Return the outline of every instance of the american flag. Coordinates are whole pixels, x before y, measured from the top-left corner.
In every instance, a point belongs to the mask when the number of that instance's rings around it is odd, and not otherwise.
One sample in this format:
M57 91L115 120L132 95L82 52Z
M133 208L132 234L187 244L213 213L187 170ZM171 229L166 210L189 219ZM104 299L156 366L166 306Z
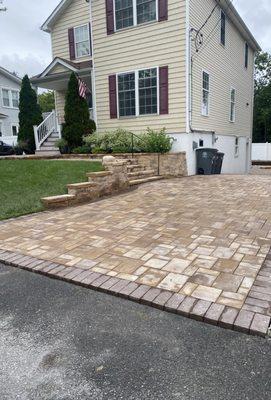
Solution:
M86 99L86 95L88 91L88 88L84 81L79 78L78 79L79 89L79 93L80 97L84 98L85 99Z

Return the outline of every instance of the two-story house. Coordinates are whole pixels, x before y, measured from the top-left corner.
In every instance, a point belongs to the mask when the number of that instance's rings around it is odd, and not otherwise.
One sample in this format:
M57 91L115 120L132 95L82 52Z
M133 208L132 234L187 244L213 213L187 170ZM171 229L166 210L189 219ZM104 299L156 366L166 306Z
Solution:
M19 121L18 117L19 111L19 93L21 85L21 79L12 73L1 67L0 68L0 140L10 145L16 145L19 127Z
M168 134L174 138L173 151L185 151L187 155L188 173L195 174L195 148L200 147L213 147L225 153L223 173L243 173L248 170L250 163L253 103L253 86L254 54L260 47L229 0L62 0L43 25L42 30L51 33L53 61L40 75L32 79L33 84L56 91L56 110L58 123L63 123L65 94L70 73L74 71L85 82L92 92L91 100L92 113L99 133L122 127L138 134L148 127L158 129L165 127Z

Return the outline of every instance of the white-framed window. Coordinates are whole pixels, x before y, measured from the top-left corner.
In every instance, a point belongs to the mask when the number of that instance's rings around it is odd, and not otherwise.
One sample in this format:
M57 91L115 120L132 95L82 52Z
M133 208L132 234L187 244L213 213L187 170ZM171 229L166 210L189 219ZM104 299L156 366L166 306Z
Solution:
M11 132L12 136L18 136L19 129L19 125L17 124L11 124Z
M114 7L115 31L140 24L157 20L157 14L158 0L114 0Z
M209 116L210 100L210 75L206 71L202 71L202 115L205 116Z
M224 46L225 46L226 40L226 15L222 9L221 11L221 15L220 32L220 43Z
M87 24L85 25L79 26L74 28L75 51L76 57L77 58L78 58L90 55L91 52L90 47L90 38L89 25Z
M244 50L245 60L244 64L246 69L248 68L248 64L249 52L249 47L247 42L245 42L245 48Z
M235 122L236 112L236 90L235 88L231 88L230 91L230 122Z
M19 108L19 92L14 90L11 90L11 91L12 107L15 108Z
M159 85L158 80L158 67L144 69L117 74L118 102L118 116L121 117L137 116L141 115L158 114L158 107L159 103L158 98L158 89Z
M238 157L239 155L239 137L235 137L235 141L234 152L235 157Z
M4 107L9 107L11 106L10 99L10 94L8 89L2 89L2 103Z
M3 107L18 109L19 107L19 91L14 89L2 88L2 103Z

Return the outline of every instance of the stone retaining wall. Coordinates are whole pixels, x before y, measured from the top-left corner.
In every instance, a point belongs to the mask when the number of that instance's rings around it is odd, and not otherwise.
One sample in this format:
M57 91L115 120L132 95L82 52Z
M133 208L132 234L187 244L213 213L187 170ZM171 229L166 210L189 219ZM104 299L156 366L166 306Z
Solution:
M113 156L118 159L126 159L135 158L139 164L149 169L156 171L157 175L161 175L165 177L170 177L187 176L187 171L186 152L179 152L177 153L167 153L163 154L153 153L135 153L133 156L132 153L114 153ZM33 155L23 156L11 156L1 157L1 159L79 159L102 160L105 154L64 154L66 155L50 156L37 156Z
M139 164L149 169L155 170L157 174L166 177L170 177L187 176L187 171L186 152L179 152L177 153L167 153L163 154L155 153L134 153L133 155L130 153L115 153L112 155L118 159L128 159L135 158ZM101 159L104 157L104 154L89 155L90 158Z

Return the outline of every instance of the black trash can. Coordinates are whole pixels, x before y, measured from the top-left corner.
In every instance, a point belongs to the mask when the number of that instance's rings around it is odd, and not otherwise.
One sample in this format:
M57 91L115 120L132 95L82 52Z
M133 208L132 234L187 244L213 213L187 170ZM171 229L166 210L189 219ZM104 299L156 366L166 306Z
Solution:
M196 173L200 175L209 175L214 173L214 164L216 156L218 152L218 150L217 149L209 148L198 148L200 149L196 149Z
M213 167L213 174L221 174L222 166L224 157L224 153L218 152L217 152L214 160Z

